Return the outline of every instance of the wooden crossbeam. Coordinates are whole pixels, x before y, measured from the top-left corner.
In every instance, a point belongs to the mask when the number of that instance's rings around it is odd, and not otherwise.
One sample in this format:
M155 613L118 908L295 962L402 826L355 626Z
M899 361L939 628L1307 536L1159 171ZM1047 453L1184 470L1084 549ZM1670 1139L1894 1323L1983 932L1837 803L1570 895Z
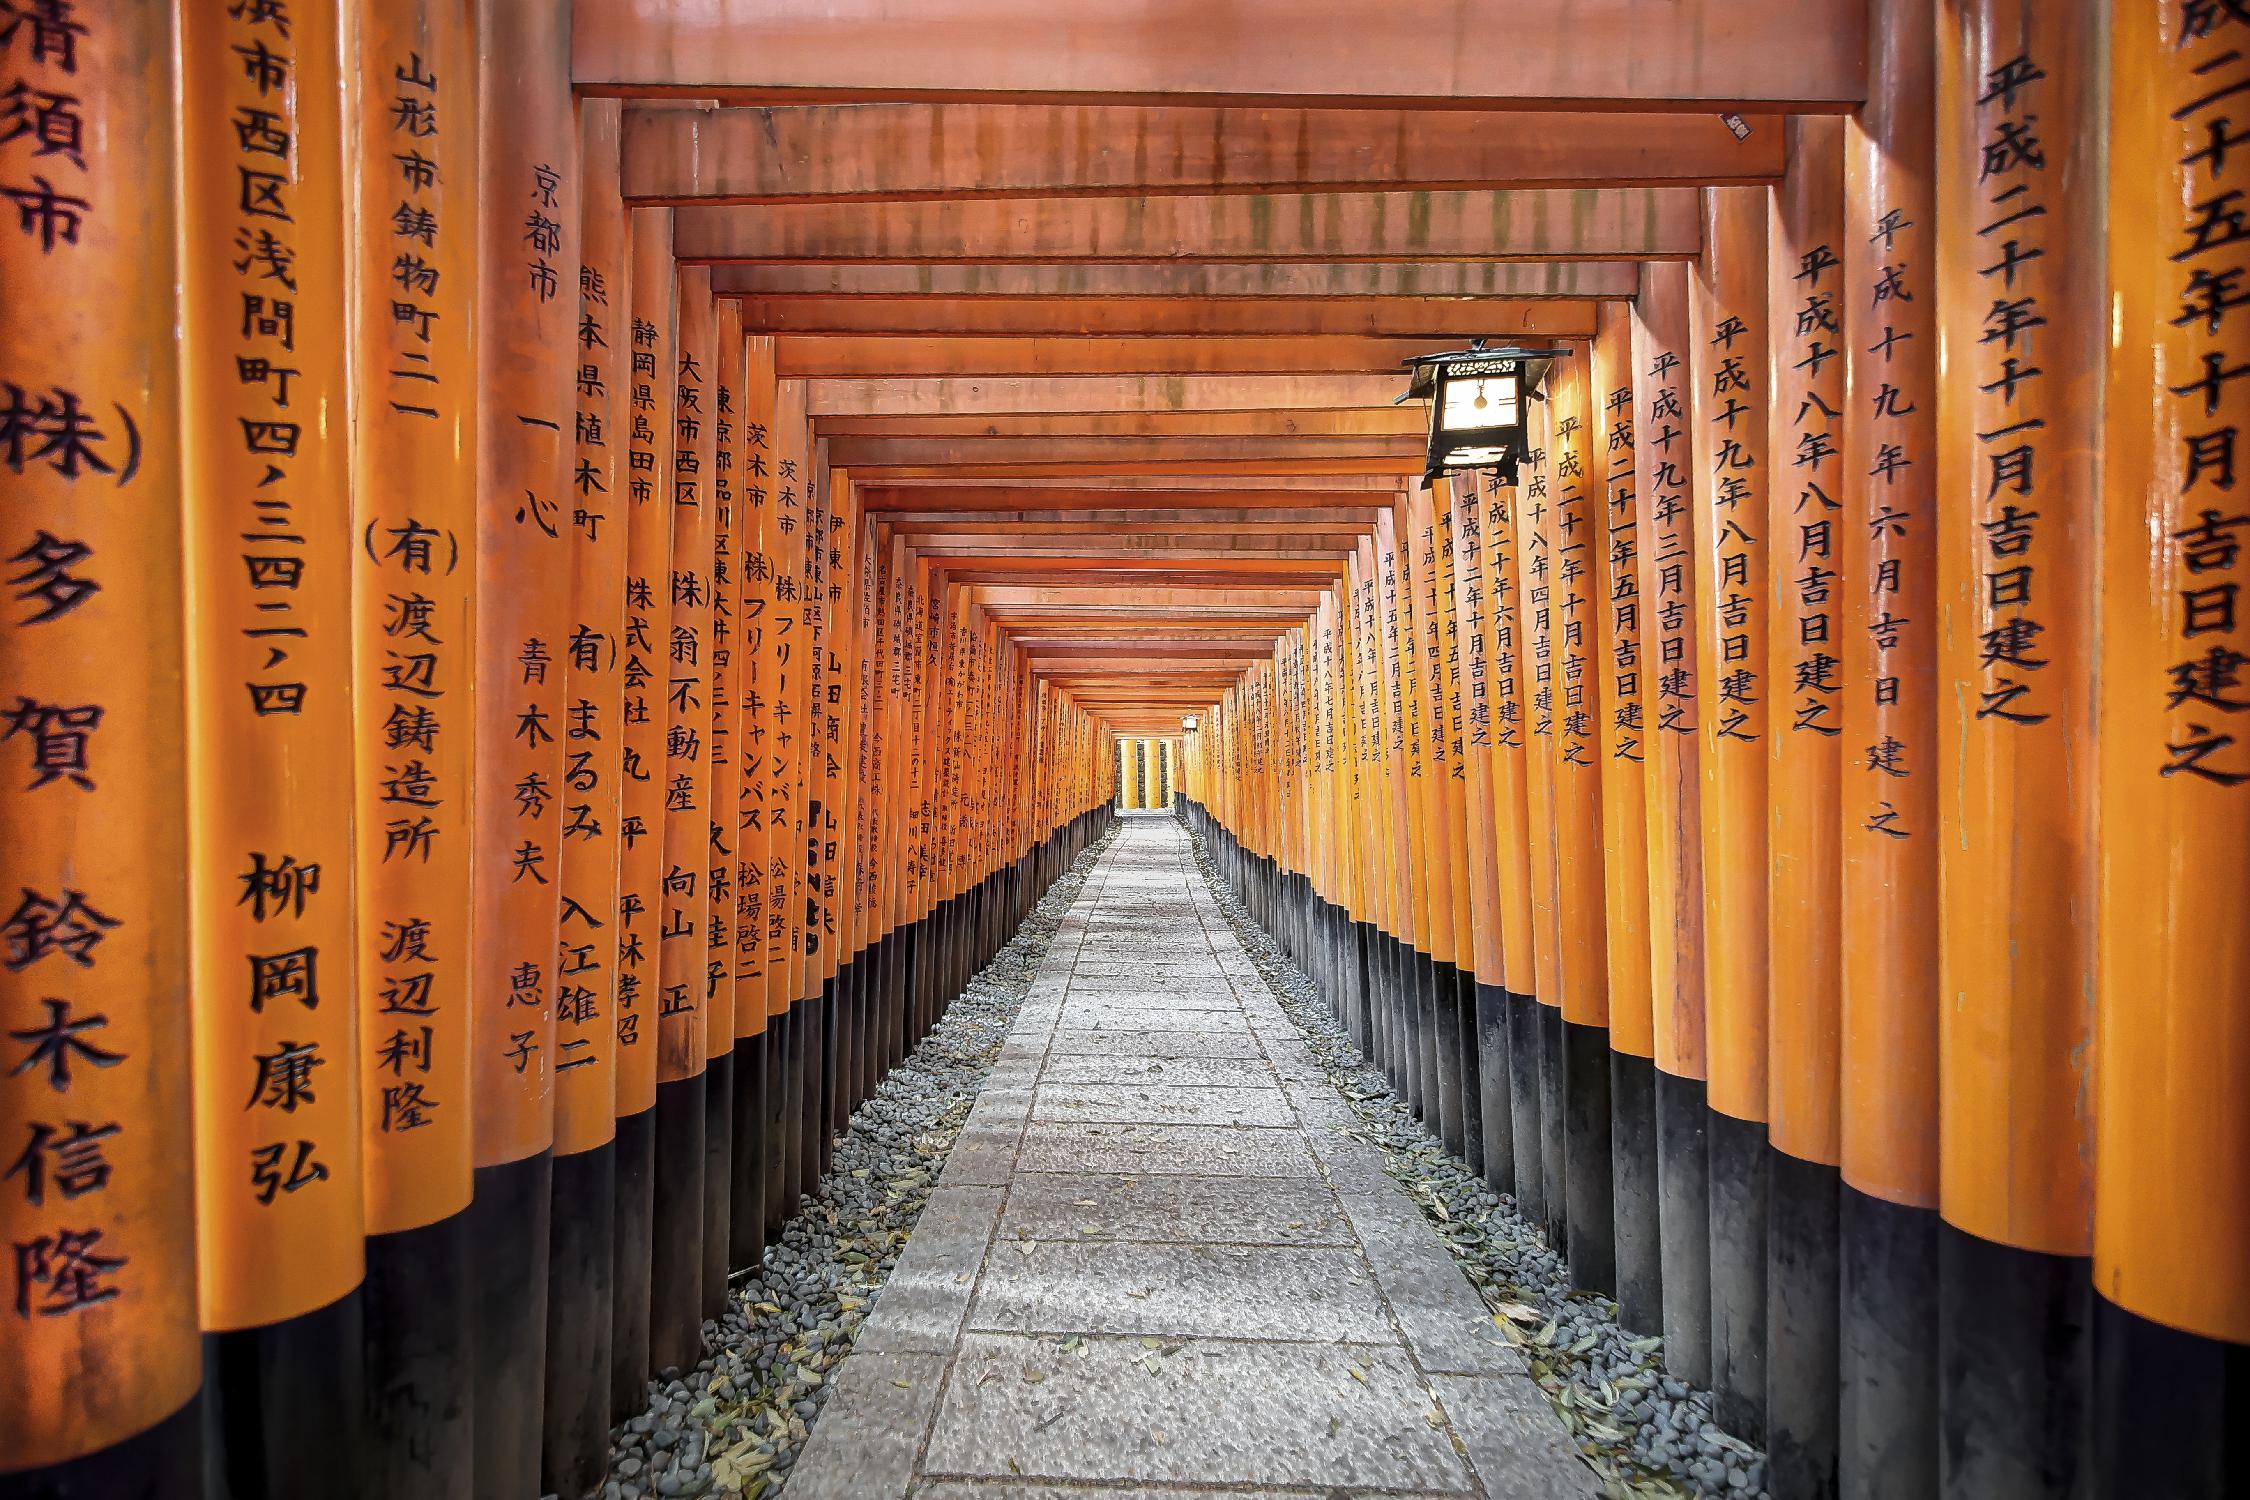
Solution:
M1439 297L1632 297L1640 284L1639 266L1625 261L1477 261L1164 262L1112 263L1093 261L1000 263L965 261L911 263L847 262L792 264L736 263L713 266L714 289L721 294L762 297L889 296L1096 298L1133 297L1209 299Z
M1699 190L1652 187L1330 194L1262 194L1134 199L1007 199L893 203L686 207L675 210L675 254L685 262L970 261L1219 261L1632 260L1693 258L1702 246Z
M1110 105L1038 106L916 102L841 106L642 108L624 114L623 171L627 198L656 203L858 202L951 197L1164 195L1251 191L1319 191L1744 183L1777 179L1784 163L1780 118L1758 115L1740 137L1714 113L1634 116L1562 112L1503 124L1484 112Z
M1141 375L1150 374L1392 373L1394 394L1404 386L1403 362L1411 357L1460 348L1459 340L1358 338L1342 336L1242 339L1210 338L976 338L786 335L776 339L777 368L784 377Z
M1596 303L1583 299L1405 298L1353 299L1240 299L1224 302L1187 298L1037 298L846 297L741 298L744 328L774 334L894 334L957 337L1022 336L1213 336L1246 337L1333 334L1372 337L1439 337L1463 344L1477 338L1524 339L1592 336Z
M1404 373L1391 368L1380 373L1296 373L1214 376L1192 374L1044 376L975 375L962 377L861 375L832 376L806 381L807 411L816 418L839 415L976 415L1027 413L1290 410L1389 407L1406 389Z
M1035 0L576 0L572 33L572 75L583 92L717 97L734 103L920 99L1004 102L1169 102L1650 110L1787 108L1843 111L1865 98L1868 24L1864 0L1527 0L1481 5L1449 0L1136 0L1122 5L1077 5Z

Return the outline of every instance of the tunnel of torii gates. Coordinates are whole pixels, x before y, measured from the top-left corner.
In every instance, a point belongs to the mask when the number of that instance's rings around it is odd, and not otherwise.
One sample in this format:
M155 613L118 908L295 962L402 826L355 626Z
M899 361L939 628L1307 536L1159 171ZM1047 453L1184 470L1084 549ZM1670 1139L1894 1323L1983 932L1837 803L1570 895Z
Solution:
M0 1496L525 1497L599 1487L612 1418L637 1411L824 1166L834 1130L1110 817L1131 740L1137 804L1171 802L1424 1118L1771 1457L1775 1496L2241 1495L2250 1318L2250 508L2235 468L2250 392L2250 15L2239 0L1142 0L1085 11L1046 0L0 0ZM1519 474L1421 482L1425 420L1399 362L1483 337L1559 347Z

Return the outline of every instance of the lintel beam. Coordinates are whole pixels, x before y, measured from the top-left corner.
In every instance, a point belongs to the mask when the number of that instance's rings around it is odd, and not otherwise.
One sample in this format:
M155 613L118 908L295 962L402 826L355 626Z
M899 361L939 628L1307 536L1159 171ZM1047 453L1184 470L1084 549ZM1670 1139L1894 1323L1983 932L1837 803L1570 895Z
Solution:
M1748 183L1777 179L1783 168L1783 134L1778 116L1756 116L1739 138L1713 111L1674 115L1557 114L1499 129L1485 112L1114 105L1040 106L916 102L882 104L632 109L623 116L623 181L628 199L659 204L821 202L1021 196L1058 197L1240 192L1503 188L1592 184L1633 185Z
M997 299L838 296L833 298L739 299L745 329L776 334L871 334L960 337L1035 336L1053 337L1184 336L1260 337L1331 334L1370 337L1439 337L1463 344L1473 339L1531 339L1593 336L1596 304L1587 299L1237 299L1229 303L1192 299L1125 298Z
M739 104L902 100L1083 103L1140 102L1610 110L1847 110L1866 97L1868 16L1864 0L1519 0L1501 6L1452 0L1140 0L1097 7L1019 0L575 0L571 72L583 93L712 97Z
M1002 199L896 203L686 207L674 210L674 252L682 262L981 261L1218 261L1637 260L1693 258L1701 249L1701 200L1698 188L1653 187L1329 194L1258 194L1136 199Z
M1406 359L1460 347L1457 340L1360 338L1347 336L1305 336L1282 338L1072 338L1002 337L980 338L784 335L776 339L776 368L783 377L1006 376L1390 373L1394 394L1404 389Z
M807 411L813 418L851 414L871 416L1028 413L1286 410L1389 407L1406 390L1405 372L1392 368L1380 373L1294 373L1220 376L1136 373L1050 377L1035 375L918 376L846 374L807 381Z
M713 267L714 288L719 294L779 298L802 296L935 296L984 299L1007 298L1135 297L1208 299L1426 297L1567 297L1630 298L1636 294L1641 274L1636 263L1595 261L1485 262L1458 261L1105 263L1096 261L1001 263L958 261L917 263L843 262L800 264L732 263Z

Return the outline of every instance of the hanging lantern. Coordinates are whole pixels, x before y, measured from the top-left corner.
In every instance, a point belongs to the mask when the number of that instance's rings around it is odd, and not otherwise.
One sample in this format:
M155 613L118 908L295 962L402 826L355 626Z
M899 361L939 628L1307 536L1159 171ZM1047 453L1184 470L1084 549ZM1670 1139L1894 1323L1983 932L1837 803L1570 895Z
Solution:
M1423 357L1408 361L1414 375L1405 398L1430 401L1431 421L1427 461L1422 483L1426 489L1439 474L1482 469L1496 470L1502 484L1515 484L1517 466L1526 451L1526 403L1539 397L1548 367L1567 350L1484 349L1480 344L1467 351Z

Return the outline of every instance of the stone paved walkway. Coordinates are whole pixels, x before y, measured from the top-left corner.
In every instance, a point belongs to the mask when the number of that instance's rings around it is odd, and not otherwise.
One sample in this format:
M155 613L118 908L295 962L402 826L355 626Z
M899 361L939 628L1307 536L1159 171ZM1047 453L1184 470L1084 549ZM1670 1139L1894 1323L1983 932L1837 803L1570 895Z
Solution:
M953 1500L1142 1494L1488 1496L1527 1500L1592 1493L1561 1424L1417 1210L1384 1174L1374 1149L1343 1134L1350 1117L1228 928L1194 865L1187 835L1167 814L1131 816L1064 922L936 1191L849 1357L787 1490L790 1500Z

